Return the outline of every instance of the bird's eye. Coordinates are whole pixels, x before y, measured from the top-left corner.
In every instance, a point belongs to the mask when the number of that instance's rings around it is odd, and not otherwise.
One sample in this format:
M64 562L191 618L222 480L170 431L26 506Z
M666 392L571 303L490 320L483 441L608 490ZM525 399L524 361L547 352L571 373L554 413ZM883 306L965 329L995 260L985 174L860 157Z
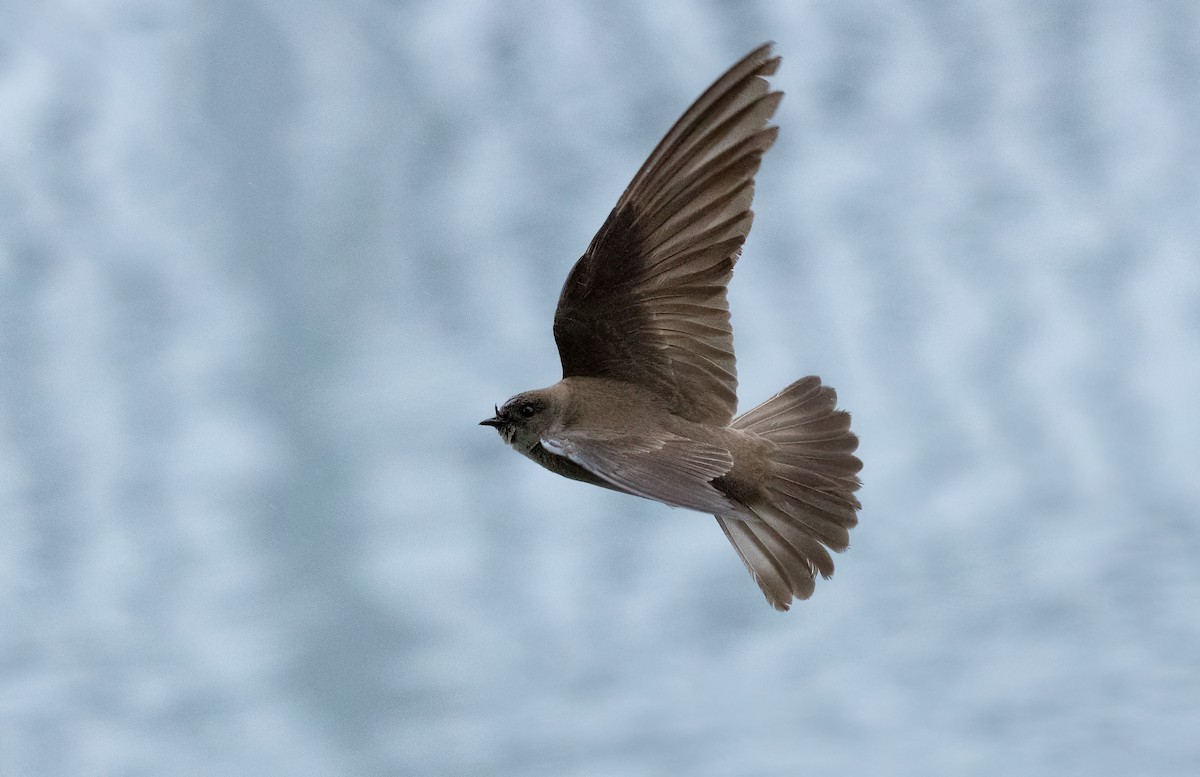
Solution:
M531 418L535 414L536 410L533 404L527 403L518 408L520 415L524 418Z

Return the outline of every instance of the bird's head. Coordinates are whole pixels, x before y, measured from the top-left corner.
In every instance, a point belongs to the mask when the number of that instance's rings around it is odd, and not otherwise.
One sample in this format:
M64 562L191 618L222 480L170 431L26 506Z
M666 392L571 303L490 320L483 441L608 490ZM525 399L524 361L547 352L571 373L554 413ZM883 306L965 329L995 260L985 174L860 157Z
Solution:
M537 445L541 436L553 422L556 416L554 399L547 390L535 390L517 394L495 409L495 416L480 422L481 425L494 427L508 444L522 452L527 452Z

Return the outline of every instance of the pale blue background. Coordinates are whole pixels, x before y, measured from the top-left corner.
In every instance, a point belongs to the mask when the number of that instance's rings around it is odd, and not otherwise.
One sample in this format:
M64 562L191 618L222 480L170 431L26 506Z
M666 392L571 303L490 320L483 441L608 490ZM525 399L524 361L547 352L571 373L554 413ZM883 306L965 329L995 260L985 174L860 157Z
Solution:
M773 3L201 2L3 0L0 28L0 775L548 775L1196 775L1200 770L1200 9L1193 0ZM863 518L834 580L786 616L770 611L711 519L558 479L515 455L476 422L510 394L558 378L550 322L560 283L647 152L690 100L736 58L767 38L779 42L782 134L759 175L756 225L731 290L745 408L809 372L836 386L863 440Z

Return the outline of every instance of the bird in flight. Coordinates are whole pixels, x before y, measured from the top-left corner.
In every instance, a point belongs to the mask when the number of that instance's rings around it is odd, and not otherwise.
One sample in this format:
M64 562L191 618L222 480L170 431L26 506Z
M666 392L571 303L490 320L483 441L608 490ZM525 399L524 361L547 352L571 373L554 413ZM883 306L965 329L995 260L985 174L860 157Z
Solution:
M775 140L779 128L768 123L783 96L766 82L781 62L767 43L737 62L693 103L653 150L565 281L552 326L563 369L563 379L550 387L515 394L481 424L494 427L506 443L544 467L566 477L675 506L712 513L771 605L781 611L813 594L817 574L828 579L835 569L829 552L845 550L860 507L857 448L848 413L837 409L835 391L813 376L802 378L759 406L735 418L737 379L726 288L752 222L751 199L762 156Z

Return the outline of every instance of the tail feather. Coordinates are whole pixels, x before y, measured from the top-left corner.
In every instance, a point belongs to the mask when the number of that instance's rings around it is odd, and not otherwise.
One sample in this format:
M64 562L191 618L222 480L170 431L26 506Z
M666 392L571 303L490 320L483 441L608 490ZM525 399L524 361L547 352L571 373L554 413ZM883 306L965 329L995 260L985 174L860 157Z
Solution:
M829 551L842 552L849 546L849 530L856 525L860 503L854 493L859 487L860 460L853 455L859 443L850 429L850 414L836 409L836 392L811 376L793 383L771 399L734 420L731 427L762 437L772 443L767 478L758 502L746 505L750 514L717 516L717 520L770 603L778 610L787 610L793 598L803 600L813 595L816 574L828 579L835 569Z
M806 495L820 495L829 500L831 504L837 504L857 510L861 505L852 492L860 485L857 476L853 474L842 477L836 477L813 471L792 468L776 487L780 490L796 494L795 498L804 499Z
M815 578L810 567L789 548L786 542L767 526L752 526L749 522L732 517L717 516L717 521L772 606L779 611L787 610L793 596L804 599L811 595L815 587Z
M774 513L782 513L790 523L795 524L812 537L839 552L847 548L849 544L849 527L826 514L811 507L808 503L780 496L777 492L771 492L768 504ZM761 518L766 506L756 504L756 513Z
M804 560L809 572L808 578L813 579L813 572L818 572L825 578L829 578L834 573L834 563L826 547L800 526L789 516L778 511L768 508L759 510L757 514L771 529L783 538L796 553Z

